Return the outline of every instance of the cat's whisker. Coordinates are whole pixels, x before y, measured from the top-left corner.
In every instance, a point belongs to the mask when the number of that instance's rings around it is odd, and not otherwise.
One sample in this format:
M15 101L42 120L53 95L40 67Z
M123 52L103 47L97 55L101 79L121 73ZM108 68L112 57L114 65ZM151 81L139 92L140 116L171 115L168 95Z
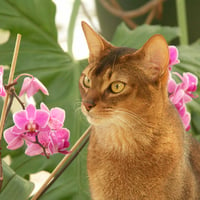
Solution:
M82 101L81 103L80 99L77 100L75 100L74 106L76 107L81 106Z
M127 128L128 127L131 131L134 127L134 125L127 120L125 120L122 116L121 118L118 114L118 116L116 116L116 119L120 120L118 122L117 120L117 125L121 127L120 128L124 129L125 126Z
M78 107L75 109L75 113L82 113L81 108L82 107Z
M147 122L142 118L130 111L131 110L125 109L117 109L115 112L119 114L124 114L128 116L136 122L137 122L137 123L150 128L154 128L155 127L151 124Z

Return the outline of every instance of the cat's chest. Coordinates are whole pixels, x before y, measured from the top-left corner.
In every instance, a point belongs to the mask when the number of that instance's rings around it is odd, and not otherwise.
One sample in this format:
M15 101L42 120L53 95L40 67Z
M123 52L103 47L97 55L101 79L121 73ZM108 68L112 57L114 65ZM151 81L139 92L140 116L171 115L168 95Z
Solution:
M105 141L102 136L101 143L95 136L95 134L92 134L90 139L90 143L88 149L88 159L87 164L90 186L92 195L96 197L94 200L102 200L106 199L112 200L121 199L125 200L140 199L148 199L151 195L151 199L155 199L154 194L158 194L163 195L162 191L165 186L165 182L163 180L167 177L165 177L171 170L165 162L170 159L169 154L161 155L155 150L157 148L146 149L142 147L136 147L134 141L119 141L119 149L115 149L117 147L110 142L110 144L106 144L108 139L105 135ZM160 199L166 199L164 196ZM116 141L120 140L118 138Z
M91 191L93 195L98 194L96 199L102 200L107 199L121 199L125 200L131 197L136 195L137 191L145 191L140 189L145 186L144 179L146 175L140 170L138 171L140 165L136 166L135 160L136 158L134 154L134 149L132 153L130 148L129 151L131 152L125 154L121 152L122 155L119 154L119 151L115 151L113 146L110 143L110 147L106 150L103 145L96 143L95 138L91 138L91 140L88 149L88 160L87 165L90 182ZM110 148L113 148L113 150L109 149ZM137 183L137 185L134 184ZM145 196L145 194L142 195Z

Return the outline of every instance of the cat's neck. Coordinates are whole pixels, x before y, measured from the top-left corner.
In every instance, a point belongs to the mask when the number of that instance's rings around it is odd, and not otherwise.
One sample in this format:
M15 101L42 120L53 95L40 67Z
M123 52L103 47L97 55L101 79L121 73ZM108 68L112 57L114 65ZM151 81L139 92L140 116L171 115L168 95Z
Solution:
M140 151L142 147L144 149L152 148L152 144L166 143L175 143L177 140L180 143L184 143L184 132L181 120L177 119L177 114L172 105L170 103L163 106L159 107L159 110L155 110L155 112L144 114L142 119L135 120L126 116L127 123L118 123L108 124L104 126L93 126L93 133L98 145L100 145L102 149L105 149L105 151L111 151L129 153L130 149L133 151Z

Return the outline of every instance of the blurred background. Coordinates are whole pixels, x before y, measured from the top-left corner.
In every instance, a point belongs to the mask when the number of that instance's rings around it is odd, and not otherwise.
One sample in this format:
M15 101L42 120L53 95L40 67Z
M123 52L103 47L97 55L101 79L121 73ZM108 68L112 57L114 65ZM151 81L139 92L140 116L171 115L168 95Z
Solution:
M177 27L178 25L176 2L175 0L171 0L159 1L161 2L153 11L144 13L138 14L138 16L133 18L124 18L117 16L110 11L105 5L105 1L97 0L82 0L80 4L78 15L76 21L76 25L74 33L74 41L73 48L74 56L79 59L88 57L88 51L82 31L81 26L81 21L86 21L104 36L107 40L111 40L115 31L117 27L121 22L125 22L130 29L135 29L136 27L145 23L154 25L159 24L164 26L168 26ZM61 0L53 0L56 5L57 9L56 16L56 22L58 29L59 42L64 50L67 50L67 31L69 23L70 18L74 4L74 0L69 0L65 1ZM200 2L197 0L192 0L190 1L185 1L186 11L187 28L188 34L188 40L190 44L196 41L200 36L200 23L199 16ZM130 11L135 10L135 11L153 1L145 0L111 0L109 4L110 8L114 8L117 10ZM174 43L178 44L177 39ZM82 47L80 49L80 41ZM75 50L79 48L79 51Z

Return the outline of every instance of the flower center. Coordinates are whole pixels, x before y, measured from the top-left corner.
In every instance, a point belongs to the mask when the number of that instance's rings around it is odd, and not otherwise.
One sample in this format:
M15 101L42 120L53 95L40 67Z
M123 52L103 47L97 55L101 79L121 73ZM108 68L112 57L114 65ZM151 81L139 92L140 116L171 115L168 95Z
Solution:
M39 127L38 124L31 122L27 124L25 128L27 131L27 133L31 133L32 134L36 133L37 135Z

